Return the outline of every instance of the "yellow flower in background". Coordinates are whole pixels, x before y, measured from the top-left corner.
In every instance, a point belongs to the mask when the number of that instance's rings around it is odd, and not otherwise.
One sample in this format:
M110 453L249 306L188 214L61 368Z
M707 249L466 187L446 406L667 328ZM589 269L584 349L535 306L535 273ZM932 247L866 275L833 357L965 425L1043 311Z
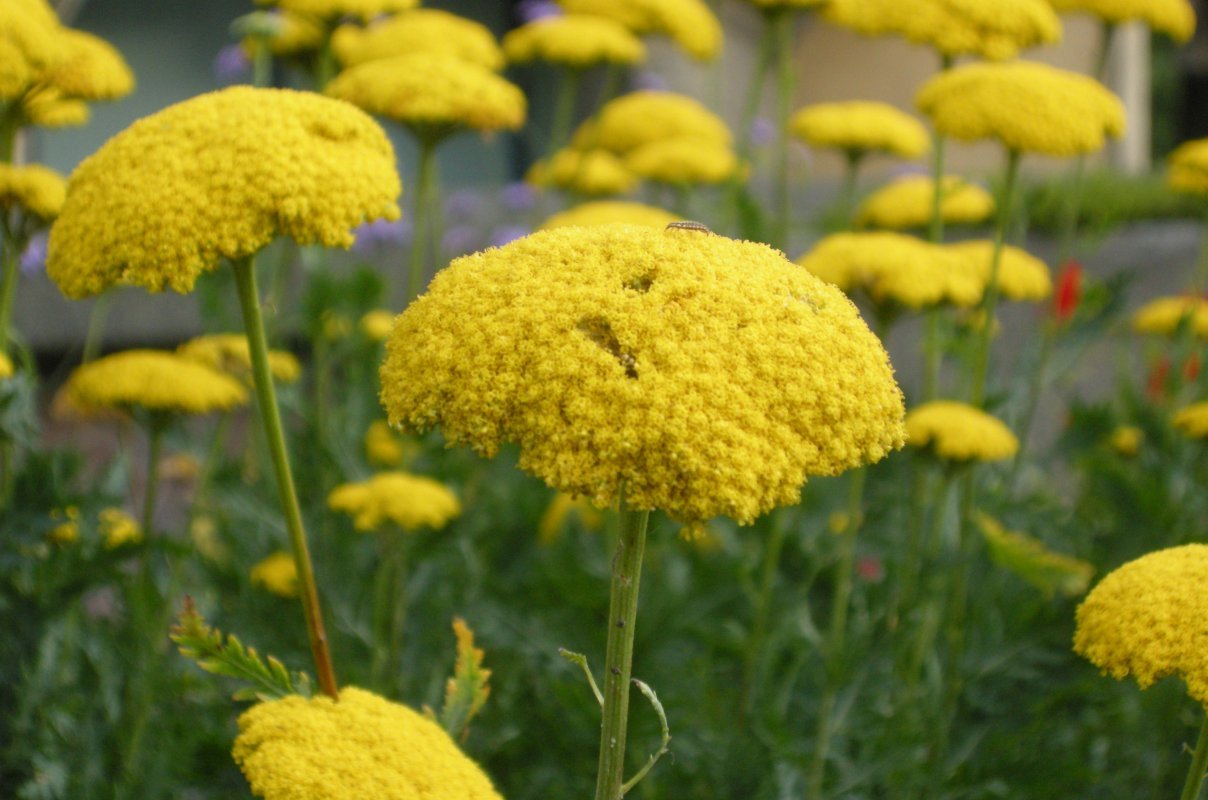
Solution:
M882 152L906 158L918 158L929 150L929 136L927 130L917 119L887 103L872 101L847 101L813 105L797 110L789 120L789 130L794 136L815 147L839 149L854 153Z
M917 406L907 413L905 422L910 446L932 450L940 458L955 462L1003 460L1014 455L1018 449L1018 439L1003 422L979 409L958 401L936 400Z
M1144 432L1136 426L1120 426L1113 431L1109 439L1109 443L1113 450L1124 456L1131 457L1137 454L1144 439Z
M320 19L280 10L275 15L274 20L276 30L267 39L268 51L275 56L287 57L316 52L322 47L327 32ZM252 57L262 45L263 38L248 36L243 39L243 47Z
M762 9L801 9L817 7L829 2L829 0L747 0L750 4Z
M622 24L606 17L582 14L565 14L544 17L525 24L507 33L502 40L503 52L510 63L517 64L541 61L582 69L603 63L631 65L643 62L647 52L641 41Z
M121 54L106 41L86 32L63 28L60 33L65 51L64 57L39 76L38 84L56 91L64 98L89 101L114 100L125 96L134 90L135 83L134 76Z
M52 527L46 535L50 540L58 544L65 545L75 543L79 538L79 519L80 515L78 507L71 505L60 511L56 509L51 512L52 520L65 520Z
M247 391L241 384L220 372L167 351L129 350L103 357L78 367L70 376L67 388L74 401L86 408L97 408L127 410L133 407L168 413L201 414L229 410L247 402Z
M66 54L66 45L60 34L62 30L55 12L45 0L6 0L0 4L0 75L0 99L10 100L18 98L35 82L38 76L64 58Z
M0 207L9 212L18 207L46 222L53 220L62 210L66 193L66 181L60 174L46 167L37 164L19 165L0 163Z
M283 598L291 599L298 597L298 578L296 564L292 556L284 551L277 551L254 565L250 573L251 584L262 588Z
M106 549L115 549L126 544L134 544L140 542L144 536L140 525L134 518L122 509L110 507L102 510L99 515L99 531Z
M1125 130L1125 108L1117 96L1092 78L1037 62L1014 61L1007 63L973 63L942 72L925 83L916 96L917 107L930 118L939 132L963 141L995 139L1010 151L1066 157L1093 152L1103 147L1107 136L1119 137Z
M343 65L352 66L369 61L403 55L430 53L455 56L494 71L503 68L504 57L496 38L489 28L473 20L435 8L416 8L373 22L364 28L354 25L342 25L333 33L331 41L332 51Z
M407 532L413 532L421 528L438 530L446 526L450 520L460 515L461 507L455 495L445 485L426 477L399 472L379 473L364 481L342 484L328 495L328 505L332 510L342 512L353 518L356 529L362 531L377 531L387 524L392 524Z
M518 129L525 121L526 101L520 89L487 68L448 54L422 53L367 61L344 70L326 87L326 93L375 114L415 127L448 128L469 128L484 132Z
M595 119L588 122L576 132L572 144L578 148L600 147L618 154L626 154L643 145L664 140L698 139L728 147L732 145L733 136L723 119L692 97L672 92L648 90L628 93L610 101L603 106Z
M911 236L889 232L836 233L823 239L795 261L810 273L848 292L863 288L876 302L893 302L915 309L942 304L969 307L979 302L984 292L984 280L963 267L960 260L942 247Z
M572 226L583 226L622 223L647 226L661 229L671 222L678 221L680 217L669 211L657 207L635 202L623 201L595 201L578 205L552 215L540 225L540 229L549 229Z
M1052 292L1052 282L1049 270L1045 263L1021 248L1004 244L1001 254L997 282L1000 296L1009 300L1026 301L1037 301L1047 298ZM991 240L973 240L944 245L945 249L956 256L961 263L978 277L984 286L988 283L991 271L994 245Z
M458 747L440 725L407 707L351 685L341 689L338 702L326 696L307 698L292 696L256 704L241 715L232 755L247 779L253 794L266 800L364 800L374 798L501 800L487 776Z
M538 522L538 541L545 546L554 542L561 534L571 516L577 517L585 527L591 530L598 530L603 522L603 514L584 497L574 497L562 492L557 492Z
M912 175L897 179L871 194L861 203L856 212L856 224L861 227L870 227L900 230L926 227L931 220L935 181L928 175ZM975 224L985 221L994 213L995 203L991 194L983 188L957 176L945 176L942 182L941 215L946 225Z
M6 353L0 352L0 380L5 380L13 376L14 372L14 366L12 361Z
M703 184L716 184L730 180L740 170L737 156L731 148L713 142L695 138L657 140L636 148L625 155L624 164L632 173L647 180L676 185Z
M418 5L420 0L256 0L256 4L272 6L286 12L326 20L347 16L357 17L368 20L380 15L409 10Z
M32 125L49 128L57 128L79 126L86 124L92 115L88 104L79 100L63 98L59 93L49 90L44 90L28 96L22 101L22 112L27 122Z
M191 291L198 275L216 267L221 260L251 256L280 234L304 244L350 247L355 226L376 217L397 218L400 185L389 140L376 122L355 107L308 92L235 87L187 100L139 120L83 161L69 178L67 201L49 236L47 272L67 297L76 298L96 294L115 284L135 284L151 290Z
M1208 137L1183 143L1172 152L1168 158L1167 183L1173 190L1186 193L1208 195Z
M1172 421L1174 426L1188 437L1201 439L1208 438L1208 401L1203 401L1182 408L1175 414Z
M364 443L367 461L372 465L383 467L399 467L406 463L415 453L415 444L394 431L385 420L375 420L367 428L364 439Z
M1208 298L1184 295L1158 298L1145 304L1133 314L1131 322L1133 331L1140 333L1173 336L1184 324L1188 325L1196 338L1208 338Z
M192 522L189 528L189 534L190 540L198 553L208 560L220 564L226 563L229 559L229 553L228 549L218 536L217 526L212 517L205 515L199 515Z
M1143 690L1159 679L1173 675L1184 679L1190 696L1202 705L1208 705L1208 648L1203 647L1208 634L1208 598L1203 589L1208 580L1208 545L1191 544L1153 552L1127 563L1110 573L1093 589L1077 610L1073 650L1116 679L1132 676Z
M249 382L252 368L250 350L245 334L228 333L203 335L181 344L175 352L182 357ZM286 351L274 349L268 351L268 364L270 373L275 380L282 383L293 383L300 375L301 368L296 356Z
M1013 59L1020 51L1034 46L1058 42L1062 32L1060 20L1047 0L871 0L831 0L823 8L824 15L831 22L870 36L900 35L913 42L934 48L941 55L952 58L963 55L973 55L992 60Z
M977 521L992 560L997 564L1009 570L1050 597L1058 593L1071 597L1085 594L1095 570L1093 565L1083 560L1051 551L1039 540L1024 533L1005 529L998 521L984 514L977 514Z
M1179 43L1188 41L1195 32L1196 18L1194 7L1188 0L1048 0L1058 12L1082 11L1095 15L1105 22L1115 24L1137 21L1143 22L1155 31L1165 33Z
M534 163L526 175L526 181L536 186L560 188L589 196L598 196L624 194L635 188L639 181L638 176L628 169L624 162L610 151L599 149L584 151L567 148L558 151L546 161Z
M615 504L623 482L627 505L636 510L659 508L685 523L725 515L745 524L774 506L796 502L807 475L828 475L881 458L902 443L902 399L884 349L843 294L792 264L773 248L689 229L604 225L542 231L497 248L455 260L397 320L381 371L382 399L392 423L421 430L440 426L447 442L472 446L480 455L493 456L504 441L520 444L519 465L559 491L589 498L598 508Z
M393 326L394 313L385 309L375 309L366 313L360 320L359 327L363 335L368 339L374 342L385 340Z
M567 12L600 16L616 20L639 35L654 34L666 35L692 57L704 61L712 60L720 53L723 42L722 25L704 0L557 0Z

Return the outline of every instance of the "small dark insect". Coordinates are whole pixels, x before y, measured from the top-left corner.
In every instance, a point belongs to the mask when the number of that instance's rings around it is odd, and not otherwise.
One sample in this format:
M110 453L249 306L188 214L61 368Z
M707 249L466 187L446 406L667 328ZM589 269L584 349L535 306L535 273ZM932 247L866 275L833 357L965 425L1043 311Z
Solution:
M625 626L625 621L623 619L616 621L616 627L620 628L624 628Z
M704 223L693 221L677 221L667 224L666 229L669 230L673 229L684 230L688 230L707 233L713 233Z
M611 669L612 674L616 675L620 675L621 674L621 670L617 667L613 666Z

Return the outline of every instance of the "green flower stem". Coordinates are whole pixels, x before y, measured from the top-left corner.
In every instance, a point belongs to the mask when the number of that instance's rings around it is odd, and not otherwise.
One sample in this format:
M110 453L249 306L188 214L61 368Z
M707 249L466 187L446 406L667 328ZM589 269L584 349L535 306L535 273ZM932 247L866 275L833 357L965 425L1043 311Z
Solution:
M436 142L433 138L421 135L419 139L419 162L416 195L417 200L413 220L412 246L409 265L409 286L406 300L408 305L418 296L424 287L428 269L429 247L428 237L429 233L435 234L430 221L432 216L436 213L434 186L436 179L436 171L435 154ZM433 242L431 247L439 247L439 242Z
M314 575L287 453L277 400L268 362L268 349L260 308L253 257L249 256L232 262L252 360L253 378L268 445L276 476L280 501L298 574L300 598L303 606L311 649L321 690L334 699L338 698L338 691Z
M847 526L840 534L839 554L832 600L830 624L826 645L826 673L824 693L819 706L814 755L809 775L807 797L822 798L826 764L833 728L833 712L844 677L842 670L846 645L847 622L853 578L856 537L862 522L863 499L868 469L862 467L852 471L848 495Z
M942 549L948 502L953 477L950 470L944 468L935 487L934 501L930 504L933 510L929 536L923 544L913 577L914 585L911 589L911 605L918 590L917 585L926 565L935 567ZM912 641L903 636L902 645L913 648L905 652L906 683L911 692L917 687L920 671L938 633L938 626L933 624L929 614L925 611L920 616L918 627ZM939 589L944 585L945 573L937 568L930 571L929 589ZM931 599L935 600L938 592L931 591Z
M104 292L97 297L90 310L81 363L86 364L94 360L99 355L104 338L103 333L113 299L113 292Z
M924 368L922 402L934 400L938 395L942 355L940 343L940 312L936 307L926 311L924 347ZM934 244L942 243L944 236L944 220L942 212L943 184L947 137L937 130L932 135L932 150L931 173L933 184L932 205L927 239ZM942 55L940 70L942 74L952 68L954 60L951 56ZM917 496L913 499L917 502L921 498Z
M620 800L624 780L625 750L633 649L641 570L649 515L649 511L636 511L627 507L623 490L619 505L617 549L612 562L612 571L603 693L604 699L595 800Z
M154 531L154 515L156 503L158 484L158 468L162 447L162 440L166 419L156 415L149 423L147 431L148 444L146 474L146 482L142 515L142 528L144 536L150 538Z
M789 244L790 213L789 152L788 124L793 96L793 16L786 11L768 12L767 24L772 27L776 41L777 76L776 83L776 106L777 146L775 176L775 226L771 243L786 252Z
M1017 424L1017 437L1019 445L1013 459L1006 483L1007 492L1009 495L1015 484L1018 474L1023 463L1031 429L1039 403L1040 395L1045 385L1049 364L1057 334L1057 325L1050 322L1044 325L1036 366L1030 378L1023 413Z
M993 336L994 318L998 297L998 279L1006 233L1010 219L1021 158L1020 151L1009 150L1003 189L999 204L994 234L991 266L984 296L980 309L983 317L975 359L970 396L971 405L979 408L983 405L988 371L990 346Z
M768 538L764 548L764 557L761 567L759 587L755 600L753 623L744 656L744 675L740 690L739 715L743 722L751 710L754 696L754 688L757 682L760 660L767 634L767 628L772 602L772 597L786 534L788 509L771 512Z
M740 122L738 145L738 155L741 162L749 161L752 154L752 128L759 109L762 96L762 90L771 67L775 42L771 26L765 24L763 33L760 38L757 53L755 70L746 94L746 101Z
M910 517L908 522L906 546L898 577L891 597L887 614L887 623L891 631L896 629L902 614L908 611L914 602L923 555L924 539L923 535L928 505L927 498L927 489L930 482L926 467L918 462L912 472L912 495L914 499L910 505Z
M331 37L332 31L329 26L324 34L322 43L316 56L314 72L315 91L321 94L329 83L335 76L338 71L338 66L331 45Z
M2 254L0 258L3 274L0 284L0 354L7 354L11 335L12 311L20 270L19 258L21 249L20 244L15 237L11 235L9 226L6 219L3 226Z
M374 646L371 670L372 683L391 695L398 693L398 679L401 669L401 654L407 602L406 589L406 533L398 529L389 529L378 534L380 560L374 590Z
M268 37L259 37L256 42L251 59L252 73L252 86L259 88L266 88L271 86L273 57L268 45Z
M1199 796L1208 763L1208 716L1206 716L1200 730L1192 761L1183 790L1179 800L1196 800Z
M1193 289L1197 294L1204 291L1208 286L1208 203L1205 206L1205 223L1200 252L1193 280Z
M865 151L855 150L847 150L845 154L845 171L843 183L839 197L838 206L842 213L843 225L845 229L852 229L859 170L865 155Z
M546 151L546 158L550 157L568 142L573 121L576 101L582 87L583 69L568 67L561 73L550 130L550 136Z
M221 416L212 435L211 444L201 465L195 486L191 505L188 516L187 532L191 532L194 523L207 502L206 497L208 493L210 480L219 461L223 454L233 414L225 411Z

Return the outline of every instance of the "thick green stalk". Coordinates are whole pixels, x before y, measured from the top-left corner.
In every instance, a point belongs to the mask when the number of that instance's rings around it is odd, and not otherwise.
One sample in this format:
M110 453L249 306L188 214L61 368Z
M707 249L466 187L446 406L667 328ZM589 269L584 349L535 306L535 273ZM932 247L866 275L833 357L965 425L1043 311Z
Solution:
M373 685L381 688L387 695L396 695L399 690L398 679L401 669L401 656L406 609L406 560L407 533L395 528L378 533L380 558L374 593L374 630L375 638L371 672Z
M629 509L622 492L618 515L618 537L616 553L613 557L603 694L604 699L595 800L620 800L624 780L625 752L632 661L641 570L649 512Z
M1200 730L1197 743L1180 800L1196 800L1199 796L1208 763L1208 716L1206 716Z
M788 123L793 95L793 16L787 11L768 12L767 24L772 27L776 41L777 74L776 89L777 160L774 179L775 183L775 226L772 244L787 252L789 244L790 214L789 149Z
M304 610L309 640L321 690L334 699L339 696L310 556L287 452L280 415L268 362L268 349L260 307L253 256L233 261L234 272L250 350L254 383L270 454L276 475L279 497L298 575L300 597Z
M549 141L546 150L546 158L550 157L568 142L573 121L576 102L582 84L583 70L575 67L568 67L561 72L551 125Z
M1002 194L999 203L994 234L991 265L984 297L980 307L982 321L975 358L970 401L973 406L981 407L984 401L986 380L988 372L990 347L993 336L994 320L998 297L998 279L1005 239L1013 204L1021 157L1020 151L1009 150Z
M2 253L0 259L3 275L0 279L0 354L7 355L9 342L11 337L12 311L20 270L20 247L15 238L11 235L6 221L3 229Z
M413 230L412 245L409 266L409 283L406 301L409 305L420 293L424 286L428 268L430 217L436 210L431 208L435 171L435 142L427 136L419 136L419 161L416 194L417 201L413 217ZM439 242L434 242L433 246L439 246Z
M846 160L844 178L838 204L842 214L843 228L847 230L851 229L853 222L854 209L859 170L865 154L862 150L850 150L845 152Z
M104 337L103 332L112 303L114 295L110 292L103 292L95 300L90 310L81 363L86 364L94 360L100 353Z
M754 695L754 688L758 675L760 660L767 634L768 621L772 604L772 597L786 533L788 509L781 509L771 513L769 534L764 549L764 558L761 567L759 587L754 610L754 618L745 653L743 682L740 691L739 714L743 721L750 711Z

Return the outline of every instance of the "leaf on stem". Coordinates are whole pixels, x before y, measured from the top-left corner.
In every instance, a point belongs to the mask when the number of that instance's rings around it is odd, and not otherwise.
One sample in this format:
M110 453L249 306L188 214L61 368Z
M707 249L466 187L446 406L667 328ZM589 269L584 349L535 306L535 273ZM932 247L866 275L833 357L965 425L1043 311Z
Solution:
M438 718L430 707L425 707L425 713L431 718L437 719L453 739L465 739L469 723L485 703L490 693L489 680L492 672L482 667L484 650L474 647L474 634L462 618L454 618L452 625L457 641L456 650L457 654L453 676L447 680L443 707Z

